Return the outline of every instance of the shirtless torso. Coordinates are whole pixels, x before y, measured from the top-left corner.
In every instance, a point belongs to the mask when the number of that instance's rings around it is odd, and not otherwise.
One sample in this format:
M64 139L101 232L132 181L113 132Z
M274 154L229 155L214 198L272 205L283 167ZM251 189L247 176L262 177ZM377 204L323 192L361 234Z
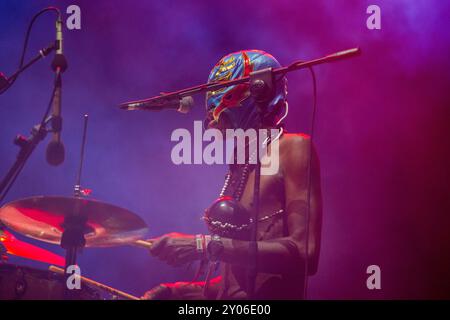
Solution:
M271 241L284 243L284 250L299 250L299 259L295 258L296 253L287 253L288 258L283 260L283 254L279 257L268 252L259 259L258 263L261 267L256 279L256 298L285 299L301 299L303 295L304 276L305 276L304 262L306 242L306 216L309 140L308 136L295 134L284 134L280 140L280 165L278 171L275 175L262 175L260 187L260 206L259 219L257 237L260 242L259 246L270 246ZM316 273L320 244L321 198L319 167L317 158L313 157L311 193L310 227L309 234L309 264L308 271L310 275ZM224 263L221 272L222 281L218 282L219 291L217 298L230 299L247 299L246 291L248 270L245 265L229 263ZM246 208L250 210L253 196L255 172L251 172L240 202ZM273 214L281 210L285 211L281 214Z
M321 223L322 215L319 162L313 147L312 151L310 210L309 220L307 213L310 140L308 136L301 134L283 134L279 141L280 163L278 171L275 175L261 175L260 192L260 209L257 235L258 239L258 270L255 289L255 299L302 299L304 287L306 247L308 247L308 275L314 274L317 269L320 246ZM202 282L189 284L185 282L162 285L146 293L146 298L158 298L160 292L169 287L172 293L171 298L180 299L247 299L248 255L249 242L227 238L223 238L224 249L221 259L222 263L220 276L212 281L206 297L202 296ZM191 239L188 235L170 234L159 238L157 248L151 253L160 257L187 256L181 248L187 248ZM252 201L254 185L254 171L250 174L240 201L241 205L250 210ZM306 237L308 219L309 221L309 241ZM282 209L282 214L273 214Z

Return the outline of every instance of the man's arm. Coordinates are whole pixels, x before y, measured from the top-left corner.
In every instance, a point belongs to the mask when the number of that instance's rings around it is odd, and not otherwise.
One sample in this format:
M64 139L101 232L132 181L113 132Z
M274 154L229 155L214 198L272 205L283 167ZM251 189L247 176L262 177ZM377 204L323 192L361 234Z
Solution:
M320 247L321 219L321 202L319 164L316 153L313 148L311 183L310 214L309 218L307 214L308 192L308 176L310 141L308 137L290 135L289 140L284 142L284 147L280 156L285 185L285 197L287 220L289 236L287 237L264 241L258 241L258 270L262 272L271 272L276 273L289 270L293 266L303 262L306 256L306 246L308 246L308 262L309 275L316 272ZM231 239L223 239L224 249L221 260L232 264L247 265L252 261L249 261L249 242ZM307 242L307 224L309 219L309 238Z

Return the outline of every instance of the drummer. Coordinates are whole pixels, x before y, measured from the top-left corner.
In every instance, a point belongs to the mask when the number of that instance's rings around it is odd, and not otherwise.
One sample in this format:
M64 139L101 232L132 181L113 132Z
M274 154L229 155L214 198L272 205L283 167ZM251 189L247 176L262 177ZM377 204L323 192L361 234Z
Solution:
M192 282L162 283L144 294L145 299L304 299L305 278L317 272L320 245L322 206L318 157L308 135L286 133L281 123L287 114L287 83L285 77L275 80L276 91L272 100L265 104L259 113L254 98L249 94L249 84L240 84L207 94L206 104L207 112L206 124L208 128L227 129L279 129L280 134L266 144L270 151L270 144L276 139L279 144L279 169L274 175L261 175L260 188L260 207L257 226L257 271L254 296L250 297L248 270L255 260L249 258L250 234L249 222L254 188L255 166L250 163L231 165L220 197L205 211L205 219L211 235L192 235L177 233L170 233L154 239L150 251L152 255L172 265L177 266L198 260L220 262L220 276L206 281ZM234 79L249 75L250 72L280 65L273 56L258 50L247 50L232 53L222 58L213 68L208 78L208 82ZM308 182L309 165L311 165L310 186Z

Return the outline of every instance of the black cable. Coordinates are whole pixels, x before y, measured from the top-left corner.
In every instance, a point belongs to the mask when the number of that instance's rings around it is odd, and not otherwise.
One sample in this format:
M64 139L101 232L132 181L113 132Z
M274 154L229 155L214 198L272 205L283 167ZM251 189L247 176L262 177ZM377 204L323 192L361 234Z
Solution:
M306 253L304 261L304 288L303 297L306 301L307 297L308 283L308 267L309 243L310 207L312 176L312 158L313 144L314 128L315 120L317 105L317 90L316 77L314 71L312 67L308 67L311 73L313 85L313 107L311 120L310 135L309 153L308 174L308 178L307 185L308 183L307 200L306 227L306 238L305 251Z
M18 69L22 68L24 64L25 57L32 28L37 18L44 13L49 11L53 11L57 13L59 19L60 17L61 19L61 13L59 9L55 7L48 7L44 9L43 9L34 15L28 26L25 36L25 38L21 56ZM8 80L9 84L4 88L0 92L1 95L3 93L11 87L17 78L18 78L19 74Z

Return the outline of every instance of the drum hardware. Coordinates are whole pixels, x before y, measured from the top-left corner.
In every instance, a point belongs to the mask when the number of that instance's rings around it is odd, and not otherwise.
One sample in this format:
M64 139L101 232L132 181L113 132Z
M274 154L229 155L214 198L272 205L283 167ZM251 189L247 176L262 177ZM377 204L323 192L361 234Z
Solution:
M1 264L7 261L8 260L7 251L6 247L5 247L1 241L0 242L0 264Z
M142 247L147 249L151 247L151 241L141 240L147 231L147 226L138 216L124 209L90 199L57 197L32 197L32 198L15 201L0 208L0 220L4 221L6 225L20 233L45 242L57 244L62 240L62 225L66 213L71 212L77 201L82 216L86 218L86 223L89 232L85 234L87 247L108 247L120 245L132 245ZM0 263L0 299L60 299L64 298L73 299L99 299L99 295L91 292L88 286L105 291L114 296L134 300L139 300L139 298L84 277L80 278L86 284L81 290L71 290L70 294L65 293L67 289L66 283L67 279L64 269L52 266L48 274L43 271L25 267L18 267L8 264L3 264L5 271ZM11 240L13 235L4 229L1 239L10 241L0 241L0 244L16 243L18 239ZM39 253L40 261L49 263L48 256L41 252L50 253L39 248L43 251L31 251ZM58 265L64 266L64 258L54 255L60 259Z
M83 276L80 276L81 281L82 281L93 286L106 291L111 294L115 296L123 297L123 298L131 300L139 300L141 299L137 297L124 292L106 285L93 280ZM49 270L56 273L60 274L64 274L64 270L55 266L49 266Z
M80 211L81 210L81 206L80 202L76 202L72 211L68 211L64 217L64 221L62 225L63 229L61 237L60 246L66 250L66 262L64 270L64 275L67 282L69 275L67 271L71 265L76 265L77 257L77 252L82 250L86 244L86 240L83 234L88 230L86 222L88 218L87 215L82 215ZM81 179L84 157L88 120L88 115L84 114L84 122L80 155L79 167L74 188L74 194L75 198L82 198L81 187ZM71 292L66 285L65 295L67 299L72 297Z
M123 208L96 200L83 198L56 196L35 196L29 198L19 199L6 204L0 208L0 220L10 229L22 235L52 244L60 244L63 232L62 225L66 216L70 216L76 206L78 208L80 216L86 218L86 228L83 233L86 241L86 247L108 247L134 244L137 240L141 247L148 246L147 241L142 240L148 230L147 224L137 215Z
M0 208L0 222L12 230L29 237L52 244L60 244L66 251L65 264L57 260L51 260L57 265L64 265L66 271L69 265L76 265L77 252L85 247L106 247L131 244L147 248L151 247L151 242L142 240L148 229L146 223L137 215L125 209L98 201L85 198L91 191L81 188L81 178L86 140L87 124L88 116L85 114L83 135L80 156L80 162L74 189L74 197L50 196L37 196L13 201ZM65 286L65 298L77 297L77 295L73 296L71 291ZM70 275L63 271L65 279Z
M60 266L64 266L65 262L64 258L51 252L31 244L25 242L18 239L12 234L6 230L2 230L0 227L0 251L4 250L4 254L7 260L6 254L14 255L32 260L38 261L50 264L55 264Z
M109 204L90 199L78 197L38 196L9 202L0 209L0 220L9 228L19 233L44 242L55 244L61 243L63 235L63 225L67 217L74 211L74 207L78 208L79 217L85 219L86 228L84 230L83 237L86 242L86 247L108 247L122 245L131 245L149 249L153 241L142 239L147 232L147 225L140 217L129 211ZM28 277L18 277L22 272L20 268L15 274L15 279L5 279L9 281L14 281L14 294L8 289L0 288L0 298L15 299L42 299L46 298L61 299L61 297L45 290L54 286L67 290L66 282L67 276L63 269L52 266L50 270L59 275L57 279L39 273L31 280L27 281ZM14 243L16 251L19 243L29 250L20 256L65 267L64 259L50 252L18 240L9 232L1 229L0 244L8 246ZM117 296L133 300L138 300L138 298L87 278L81 277L83 282ZM38 285L35 280L43 277L48 281L40 296L37 292ZM80 293L71 291L68 298L80 299ZM31 290L26 284L32 281ZM61 276L66 277L63 282Z
M15 299L20 299L25 293L27 289L27 282L26 282L24 273L20 268L17 273L18 279L16 280L15 291Z
M0 264L0 300L61 300L64 294L66 283L63 275L46 270L41 270L29 267L10 264ZM74 290L73 294L76 299L85 300L98 300L102 298L101 292L95 287L87 283L79 290Z

